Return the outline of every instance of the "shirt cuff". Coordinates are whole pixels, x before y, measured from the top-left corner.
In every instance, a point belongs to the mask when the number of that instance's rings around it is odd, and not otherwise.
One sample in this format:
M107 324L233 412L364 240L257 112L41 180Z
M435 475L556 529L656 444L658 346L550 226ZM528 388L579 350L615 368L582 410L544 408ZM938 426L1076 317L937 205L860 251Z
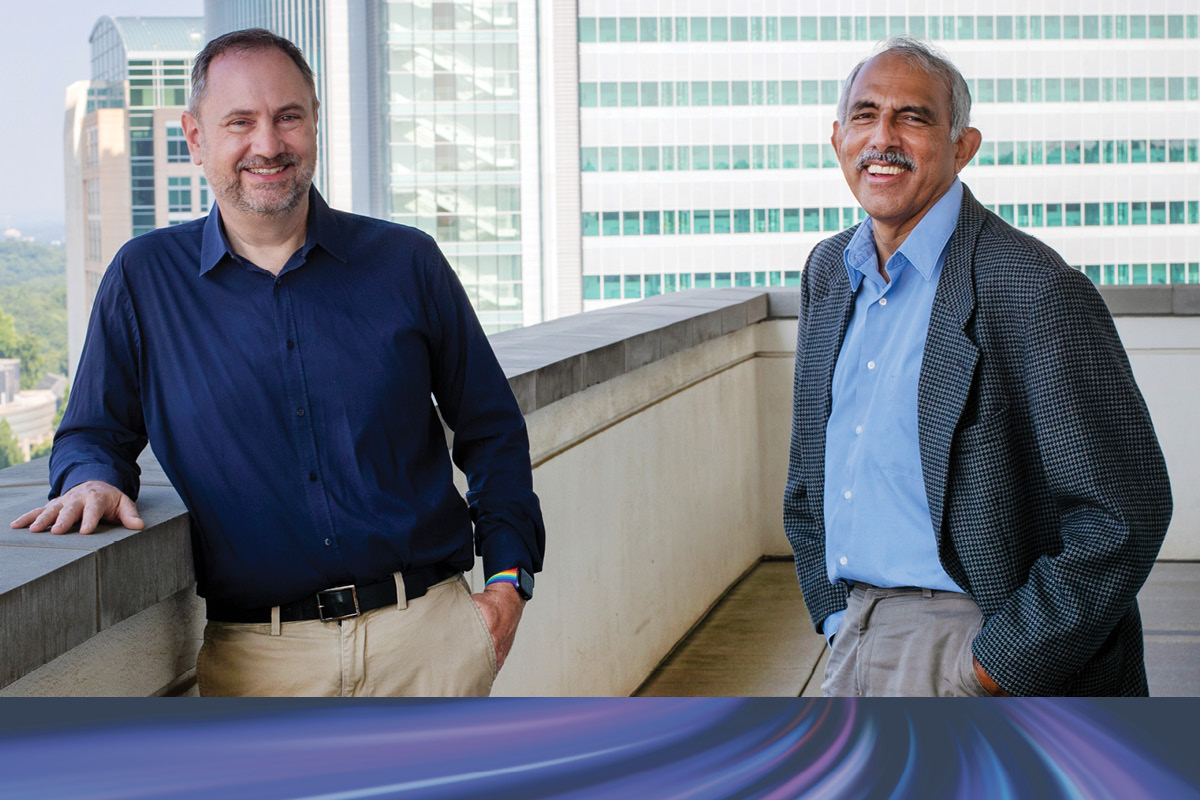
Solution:
M60 496L79 484L92 480L99 480L114 486L136 502L138 495L138 488L136 484L131 486L127 476L117 469L103 464L93 463L85 463L70 468L64 473L58 494L53 494L49 499Z
M516 567L523 568L530 573L534 571L532 566L533 561L522 539L514 530L495 530L484 542L482 548L483 573L485 580L502 571Z
M827 616L824 620L822 630L830 647L832 646L832 640L839 628L844 614L844 610L839 610Z

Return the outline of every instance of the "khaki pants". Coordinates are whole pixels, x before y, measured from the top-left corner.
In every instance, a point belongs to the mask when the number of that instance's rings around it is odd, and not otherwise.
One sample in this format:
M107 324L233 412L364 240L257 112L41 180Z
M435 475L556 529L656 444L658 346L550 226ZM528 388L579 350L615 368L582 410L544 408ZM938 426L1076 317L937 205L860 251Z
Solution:
M824 696L989 696L973 671L971 645L983 624L982 615L974 601L966 594L907 587L881 588L859 583L852 588L845 614L835 636L821 689Z
M197 662L197 680L201 696L488 696L496 675L496 659L492 636L461 575L432 586L424 596L406 603L401 579L397 579L399 604L372 610L354 618L330 622L315 620L276 624L208 622Z

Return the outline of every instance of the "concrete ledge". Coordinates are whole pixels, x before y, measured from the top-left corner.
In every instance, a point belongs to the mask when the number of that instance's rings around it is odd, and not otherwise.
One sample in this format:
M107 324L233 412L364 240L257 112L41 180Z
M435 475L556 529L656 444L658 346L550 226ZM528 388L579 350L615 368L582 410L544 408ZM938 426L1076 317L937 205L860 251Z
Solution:
M1117 286L1106 285L1097 287L1113 316L1200 316L1200 285L1166 284L1162 285Z
M147 528L137 533L117 526L104 526L92 535L35 533L0 526L0 642L0 687L6 686L114 625L194 585L189 519L181 500L167 482L152 454L148 450L140 461L144 483L138 506ZM6 522L45 502L48 480L48 459L44 458L0 471L0 516Z

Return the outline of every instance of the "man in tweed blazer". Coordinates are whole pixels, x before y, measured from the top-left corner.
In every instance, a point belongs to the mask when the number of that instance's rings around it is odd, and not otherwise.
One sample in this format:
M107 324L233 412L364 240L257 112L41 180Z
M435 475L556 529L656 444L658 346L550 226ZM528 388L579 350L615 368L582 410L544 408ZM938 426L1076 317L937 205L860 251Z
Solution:
M832 139L846 178L870 219L817 245L803 273L790 462L784 504L785 527L813 625L832 639L824 692L837 695L907 694L1146 695L1140 618L1135 598L1157 554L1171 515L1170 485L1152 424L1105 304L1088 280L1045 245L987 212L955 177L979 147L980 134L967 126L970 99L958 69L922 42L901 38L855 68L845 84ZM914 312L919 335L887 325ZM944 240L930 232L945 224Z

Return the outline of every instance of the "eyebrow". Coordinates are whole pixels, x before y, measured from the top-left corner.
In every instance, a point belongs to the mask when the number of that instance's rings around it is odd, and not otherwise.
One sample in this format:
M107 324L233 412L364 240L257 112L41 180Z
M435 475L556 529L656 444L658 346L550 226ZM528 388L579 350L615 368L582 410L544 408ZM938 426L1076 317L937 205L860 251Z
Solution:
M937 122L937 115L931 108L919 105L907 105L896 109L896 114L907 113L914 113L924 117L935 123ZM853 112L864 109L880 110L878 104L871 100L860 100L851 107L850 111Z
M272 116L277 116L281 114L298 112L305 113L308 111L302 104L296 103L292 103L281 107L273 111ZM222 121L241 116L257 116L257 111L249 109L236 109L229 112L222 117Z

